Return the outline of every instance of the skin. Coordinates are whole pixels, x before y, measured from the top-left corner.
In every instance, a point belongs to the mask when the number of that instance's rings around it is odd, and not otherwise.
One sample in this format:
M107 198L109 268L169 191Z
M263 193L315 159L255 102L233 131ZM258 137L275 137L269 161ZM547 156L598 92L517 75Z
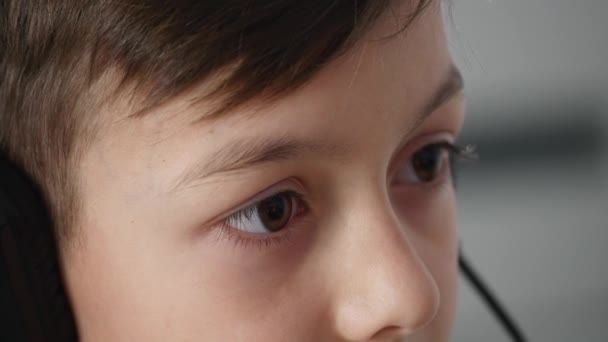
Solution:
M434 4L407 30L389 39L377 40L399 28L392 14L384 15L356 45L321 71L313 80L292 94L269 105L251 103L222 118L191 125L191 121L206 109L204 102L190 105L196 91L175 99L141 119L124 119L132 111L120 104L103 109L109 119L81 160L78 180L84 201L75 247L62 256L67 285L72 298L82 341L395 341L448 341L453 321L457 288L457 239L454 192L446 162L438 179L429 184L412 181L407 166L414 152L430 142L455 139L462 126L465 96L458 90L421 122L417 118L450 72L451 65L439 5ZM332 147L307 150L286 158L213 174L176 187L180 176L197 165L205 167L219 150L247 141L278 137L310 141ZM222 221L235 211L283 189L300 192L306 207L279 233L272 235L245 233L234 228L222 229Z

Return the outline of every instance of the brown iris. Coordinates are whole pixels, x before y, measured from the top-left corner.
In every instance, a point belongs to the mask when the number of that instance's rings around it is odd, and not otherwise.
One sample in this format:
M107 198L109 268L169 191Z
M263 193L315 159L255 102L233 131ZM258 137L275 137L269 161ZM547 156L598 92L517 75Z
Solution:
M433 144L422 148L412 156L412 168L420 182L431 182L437 178L441 169L444 155L446 151L441 145Z
M265 228L272 232L276 232L284 228L291 218L293 209L293 195L286 193L282 193L266 198L259 203L257 207L257 211L261 221Z

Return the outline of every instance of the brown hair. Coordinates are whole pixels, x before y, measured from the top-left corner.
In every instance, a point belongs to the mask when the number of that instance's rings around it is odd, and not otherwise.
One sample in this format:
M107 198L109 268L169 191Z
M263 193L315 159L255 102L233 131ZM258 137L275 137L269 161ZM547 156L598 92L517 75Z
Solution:
M210 114L216 117L254 98L274 98L285 95L303 84L358 37L390 4L391 0L165 0L64 0L60 1L0 0L0 146L10 159L22 167L39 186L49 206L58 239L69 236L78 212L77 188L74 181L76 162L95 132L97 108L113 97L122 94L127 86L143 99L135 116L143 115L145 111L162 103L221 73L222 77L205 96L218 104ZM412 10L405 27L426 7L427 1L412 1ZM109 72L115 81L110 84L102 81Z

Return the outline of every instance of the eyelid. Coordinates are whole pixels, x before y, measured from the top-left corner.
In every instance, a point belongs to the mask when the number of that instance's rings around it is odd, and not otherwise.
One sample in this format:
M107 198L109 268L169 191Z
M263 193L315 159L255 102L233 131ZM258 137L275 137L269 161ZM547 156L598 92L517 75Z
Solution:
M282 190L282 191L271 193L270 195L266 196L260 200L255 202L248 206L234 212L230 215L225 218L224 222L234 219L238 221L243 219L243 217L250 219L250 213L257 210L257 206L263 201L274 196L282 195L282 194L291 196L297 200L303 202L303 195L295 191L291 190ZM260 234L258 233L251 233L254 234ZM237 228L233 226L233 228L239 229ZM294 217L292 216L290 220Z
M288 188L283 188L283 190L277 189L275 185L253 197L254 199L246 202L247 204L241 206L237 209L226 215L217 223L213 224L213 228L216 232L218 240L223 239L233 242L235 246L247 247L254 245L260 247L268 247L272 245L278 245L290 240L291 236L297 231L302 222L306 222L306 219L297 214L291 217L286 227L277 232L261 233L254 233L239 229L230 225L227 222L231 217L239 215L244 211L246 211L255 206L261 201L269 197L284 193L289 193L300 201L304 207L304 209L307 213L308 205L303 198L304 194Z
M419 149L427 145L435 143L446 143L453 147L455 139L454 134L447 132L436 132L438 133L425 134L410 141L397 152L390 164L387 181L391 182L399 171L402 163L406 159Z
M230 217L239 212L244 210L269 197L285 192L292 192L301 197L306 196L306 192L302 183L298 180L294 178L289 178L272 185L254 195L229 211L219 215L211 221L213 226L220 224Z

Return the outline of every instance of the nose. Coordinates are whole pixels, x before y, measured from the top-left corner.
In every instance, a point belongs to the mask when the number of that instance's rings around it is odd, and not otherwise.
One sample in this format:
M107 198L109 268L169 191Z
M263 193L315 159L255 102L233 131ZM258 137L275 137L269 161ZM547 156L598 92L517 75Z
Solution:
M438 287L431 274L407 237L406 230L393 213L390 205L361 203L365 209L349 215L346 225L340 229L340 244L334 249L336 261L332 278L335 291L332 304L335 330L341 339L349 341L390 340L417 332L434 318L439 306L439 292Z

